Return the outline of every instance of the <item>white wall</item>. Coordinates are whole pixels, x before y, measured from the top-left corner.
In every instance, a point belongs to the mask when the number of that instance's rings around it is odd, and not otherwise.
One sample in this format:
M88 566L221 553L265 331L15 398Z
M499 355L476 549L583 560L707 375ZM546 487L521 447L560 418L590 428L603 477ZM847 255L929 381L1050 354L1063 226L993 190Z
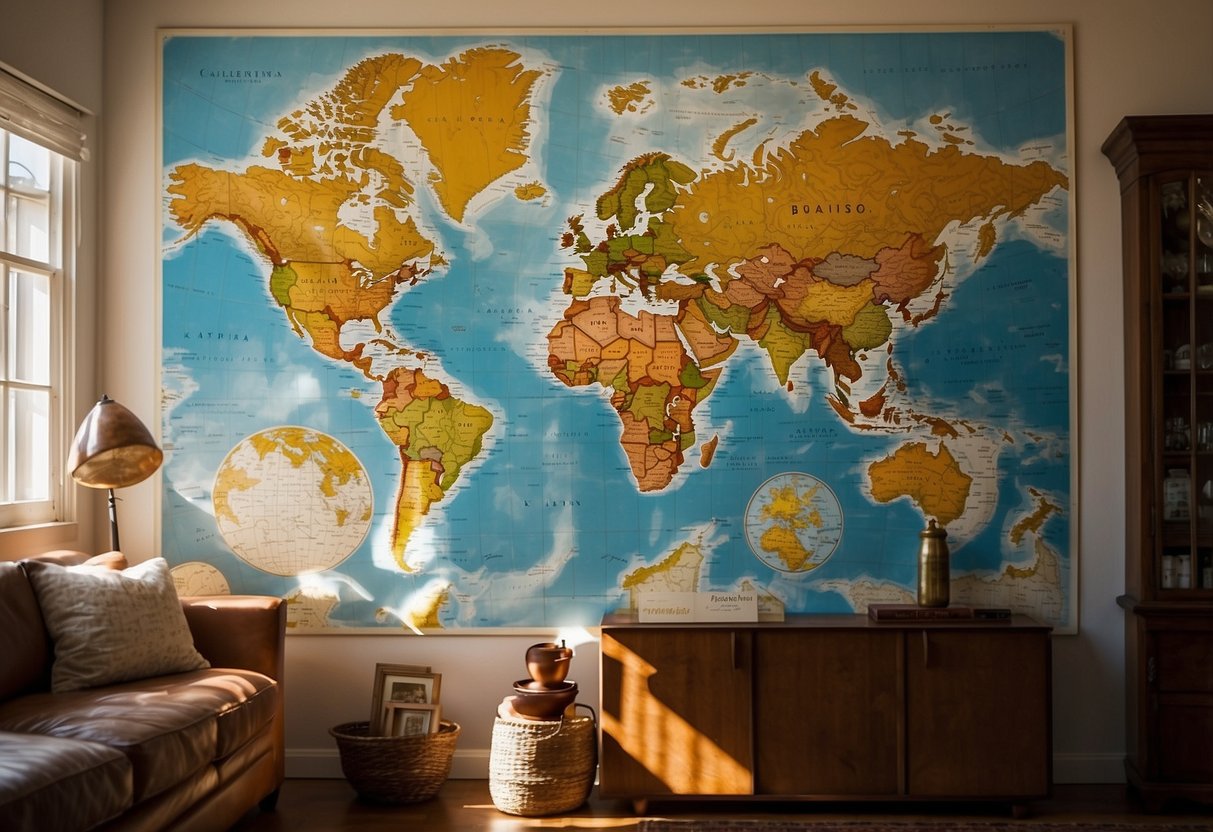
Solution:
M74 428L99 398L96 313L101 244L98 218L99 182L103 152L96 117L102 109L102 0L45 0L39 3L7 4L0 14L0 62L22 73L87 113L84 123L91 159L80 165L81 220L85 232L76 256L76 292L79 310L76 326L76 377L68 386L72 392L61 405L68 409L66 423ZM91 548L95 523L106 516L104 505L96 499L96 493L77 487L69 496L69 504L79 494L77 522L47 525L34 529L0 532L0 559L11 559L30 552L58 548Z
M157 27L545 27L645 26L1008 23L1073 22L1075 38L1076 118L1075 190L1077 215L1079 374L1080 634L1054 639L1055 777L1060 782L1119 782L1124 744L1122 675L1123 617L1114 600L1123 587L1123 374L1118 191L1111 168L1098 149L1123 114L1213 111L1213 5L1204 0L1023 0L1000 7L963 0L823 0L811 4L770 0L671 0L662 4L624 0L610 4L553 4L539 0L475 0L435 6L376 0L337 5L328 0L295 0L286 19L283 6L231 0L175 5L149 0L109 0L104 5L104 258L104 298L100 376L110 394L147 418L156 413L157 310L151 284L156 273L157 193L155 88ZM329 726L363 717L369 706L371 669L376 661L427 662L443 673L443 699L448 715L464 725L456 772L483 774L495 705L522 673L522 651L536 636L305 636L288 638L288 763L291 774L337 774ZM129 519L153 514L154 483L125 492L124 547L137 559L157 551L151 524ZM29 71L69 85L80 74L96 73L98 65L28 49ZM574 674L595 706L597 655L591 644L578 652ZM28 37L49 36L30 13ZM62 3L95 13L97 2ZM103 525L94 538L105 541Z

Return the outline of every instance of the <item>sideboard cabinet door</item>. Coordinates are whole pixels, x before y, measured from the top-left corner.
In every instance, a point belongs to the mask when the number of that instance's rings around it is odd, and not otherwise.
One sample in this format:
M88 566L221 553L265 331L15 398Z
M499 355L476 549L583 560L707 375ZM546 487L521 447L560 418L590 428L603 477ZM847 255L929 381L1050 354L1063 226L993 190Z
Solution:
M751 742L751 636L747 630L646 628L604 630L601 645L601 683L602 687L600 795L608 797L679 795L750 795L753 790Z
M908 790L914 796L1041 796L1049 793L1051 777L1051 717L1050 642L1046 631L990 631L925 629L907 632L907 682Z
M756 793L772 795L895 796L900 789L902 672L900 631L885 631L802 629L757 631L754 668Z

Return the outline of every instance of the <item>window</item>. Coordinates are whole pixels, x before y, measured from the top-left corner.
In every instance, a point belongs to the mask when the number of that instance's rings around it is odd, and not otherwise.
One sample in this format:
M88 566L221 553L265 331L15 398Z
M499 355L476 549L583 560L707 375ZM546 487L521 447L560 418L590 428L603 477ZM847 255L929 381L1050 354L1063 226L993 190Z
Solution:
M0 69L0 528L65 520L66 475L62 469L65 449L70 436L66 420L71 411L65 396L73 352L71 307L76 229L75 217L76 163L83 155L79 132L61 128L80 114ZM61 141L62 135L78 137L74 147Z

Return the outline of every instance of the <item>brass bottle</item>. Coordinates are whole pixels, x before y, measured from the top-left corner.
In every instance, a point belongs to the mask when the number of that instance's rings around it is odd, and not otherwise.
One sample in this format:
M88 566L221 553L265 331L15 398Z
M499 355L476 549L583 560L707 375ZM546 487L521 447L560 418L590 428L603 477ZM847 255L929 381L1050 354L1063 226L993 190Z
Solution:
M930 607L947 607L950 599L950 575L949 552L946 540L947 534L945 530L937 526L936 520L932 518L929 522L928 527L919 534L921 541L918 562L918 585L917 602L919 606Z

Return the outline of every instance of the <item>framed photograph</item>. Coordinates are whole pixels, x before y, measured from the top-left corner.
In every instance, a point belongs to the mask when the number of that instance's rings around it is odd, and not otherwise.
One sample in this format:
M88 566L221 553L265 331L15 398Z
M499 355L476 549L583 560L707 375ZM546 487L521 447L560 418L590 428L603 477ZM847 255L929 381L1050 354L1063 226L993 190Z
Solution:
M440 704L421 704L390 702L384 706L384 729L382 733L387 736L404 737L422 736L435 733L439 730L440 718Z
M434 673L427 667L379 663L376 667L371 716L371 732L382 735L388 734L386 717L388 705L414 705L431 706L439 704L441 674Z

